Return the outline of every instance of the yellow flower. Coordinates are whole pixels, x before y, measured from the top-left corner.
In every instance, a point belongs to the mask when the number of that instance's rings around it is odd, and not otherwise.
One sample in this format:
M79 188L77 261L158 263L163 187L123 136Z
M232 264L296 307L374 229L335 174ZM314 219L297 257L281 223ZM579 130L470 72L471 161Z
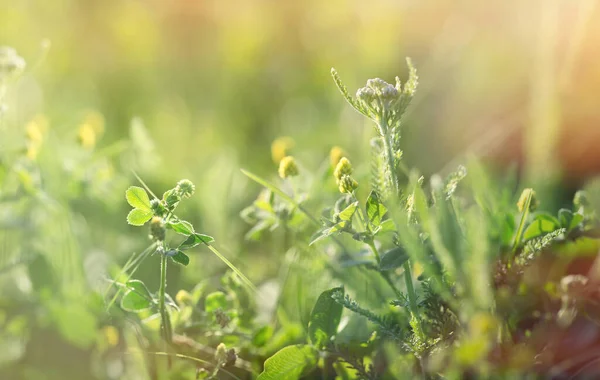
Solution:
M119 342L119 333L117 329L115 327L111 326L104 326L102 330L104 336L109 347L113 347L117 345Z
M79 127L78 136L79 143L85 148L90 150L94 148L96 144L97 138L96 134L93 127L89 124L85 123Z
M44 139L44 135L48 127L48 123L45 117L41 116L37 116L31 121L27 124L25 128L26 146L26 157L33 161L37 158L40 149L43 143Z
M339 191L342 193L352 193L358 186L358 185L357 181L353 179L350 175L343 175L339 181Z
M529 211L534 211L537 207L539 203L538 202L535 191L534 190L530 188L525 188L527 189L524 189L517 203L517 206L520 212L523 212L528 198L531 197L531 199L529 207Z
M353 172L353 168L350 162L346 157L342 157L337 164L335 169L334 172L334 176L339 185L339 183L344 175L348 175L348 176L352 174Z
M280 177L284 179L288 177L295 176L299 173L297 165L294 158L291 156L285 156L280 162L278 172Z
M283 136L285 137L280 137L274 140L271 146L271 152L272 158L274 163L280 163L283 158L287 156L289 152L295 145L294 141L291 137Z
M104 120L103 116L99 113L94 111L89 111L86 115L82 124L80 125L78 133L78 139L81 145L85 148L90 150L94 148L97 142L100 137L104 132Z
M342 148L338 146L335 146L331 148L329 156L330 158L331 166L335 168L341 159L345 156L345 152Z

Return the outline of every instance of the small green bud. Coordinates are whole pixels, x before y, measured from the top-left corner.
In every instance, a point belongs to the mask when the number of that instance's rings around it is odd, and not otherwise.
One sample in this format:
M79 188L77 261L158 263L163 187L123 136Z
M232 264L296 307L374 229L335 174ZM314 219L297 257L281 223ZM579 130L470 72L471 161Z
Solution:
M346 175L350 176L353 172L353 168L350 162L346 157L342 157L339 161L334 171L334 178L335 176L337 182L339 183L340 182L342 177Z
M582 207L589 207L590 205L589 200L585 191L581 190L580 190L576 192L574 196L573 201L574 206L578 209Z
M278 170L279 176L283 179L294 176L297 176L299 173L299 171L296 163L294 157L290 156L285 156L280 162L279 168Z
M357 181L353 179L350 175L343 175L340 180L339 183L339 191L342 193L352 193L358 186L358 185Z
M523 212L528 198L531 196L531 199L529 207L529 211L533 211L538 208L539 203L537 199L536 194L534 190L530 188L525 188L527 189L524 189L517 203L517 206L519 210L519 212Z
M151 219L150 226L150 233L152 238L158 241L164 241L166 234L166 230L165 226L164 221L161 217L156 216Z
M166 212L166 210L164 206L160 200L156 199L152 199L150 202L150 205L154 215L160 216L164 216Z
M179 195L183 198L187 198L191 197L194 193L195 191L195 186L191 181L187 179L183 179L177 183L176 190Z

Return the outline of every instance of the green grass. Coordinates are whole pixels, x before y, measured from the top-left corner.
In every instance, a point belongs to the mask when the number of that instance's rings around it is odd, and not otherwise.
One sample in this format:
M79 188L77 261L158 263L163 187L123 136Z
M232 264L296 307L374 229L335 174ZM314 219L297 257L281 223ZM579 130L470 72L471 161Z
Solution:
M0 284L3 294L0 304L1 372L3 378L153 378L168 379L225 378L291 379L306 378L372 379L387 378L505 378L589 374L597 358L585 355L590 346L570 352L563 339L598 324L596 256L600 247L597 184L577 192L572 200L545 200L513 173L492 171L476 158L466 158L452 173L425 175L404 158L405 117L418 88L417 70L409 59L407 80L396 77L393 85L376 77L352 95L334 69L332 78L345 100L374 126L372 134L359 143L371 149L370 155L348 154L336 146L328 158L307 146L297 146L292 156L288 139L278 140L271 153L280 166L264 170L240 169L229 162L192 180L180 180L174 187L158 192L167 180L152 176L161 164L157 150L177 149L166 141L154 141L139 119L133 120L128 137L102 147L102 116L91 112L74 131L62 134L39 116L24 124L9 107L0 118ZM13 50L0 51L0 104L14 105L9 98L26 66ZM173 165L170 175L187 171L186 165ZM235 199L253 199L249 205L228 203ZM544 194L554 189L544 182ZM230 196L243 190L243 198ZM212 206L218 211L202 213Z

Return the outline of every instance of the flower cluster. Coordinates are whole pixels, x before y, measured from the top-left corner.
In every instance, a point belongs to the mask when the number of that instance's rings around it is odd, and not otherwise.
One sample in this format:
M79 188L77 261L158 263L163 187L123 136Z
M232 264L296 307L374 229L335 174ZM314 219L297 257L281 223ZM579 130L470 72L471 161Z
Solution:
M350 162L346 157L342 157L339 161L334 171L334 176L338 185L340 193L352 193L358 186L357 182L351 175L353 172L353 168Z
M295 160L293 156L285 156L280 162L278 172L279 176L283 179L294 176L297 176L299 173L298 167Z

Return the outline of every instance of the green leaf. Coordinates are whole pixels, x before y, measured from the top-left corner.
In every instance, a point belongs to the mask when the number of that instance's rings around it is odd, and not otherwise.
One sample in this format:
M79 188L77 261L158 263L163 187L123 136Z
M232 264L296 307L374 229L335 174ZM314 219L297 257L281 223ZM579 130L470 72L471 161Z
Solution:
M179 195L177 193L175 188L165 192L163 195L163 200L167 206L169 208L173 208L181 199Z
M344 291L343 287L336 287L322 292L316 302L311 314L308 326L308 331L311 342L318 348L325 348L335 334L337 330L341 317L343 307L332 298L332 294Z
M226 310L227 308L227 302L225 294L222 292L214 292L209 294L208 294L205 300L205 312L211 313L219 309Z
M407 261L409 257L405 250L400 247L396 247L384 253L381 258L380 267L381 270L393 270L403 265Z
M153 214L151 210L144 210L137 208L132 210L131 210L127 217L127 222L131 225L137 226L141 226L143 225L152 218Z
M126 192L126 197L127 201L134 209L138 209L142 210L151 211L150 201L147 192L143 188L135 186L131 186L133 187L128 188Z
M332 226L324 228L318 231L311 238L309 245L310 246L319 241L331 235L336 232L340 231L350 222L346 221L342 221Z
M253 335L252 340L252 344L256 347L262 347L266 345L273 335L273 327L267 325L261 328Z
M182 220L178 220L176 221L172 221L166 226L172 229L176 232L180 234L188 236L194 234L194 229L192 224L186 221Z
M386 207L382 204L377 193L375 191L371 191L367 200L366 205L366 211L369 222L375 227L378 227L381 223L383 217L387 211Z
M573 218L573 214L570 210L563 208L559 210L558 215L558 219L561 227L565 228L569 228L570 225Z
M396 230L396 226L392 219L387 219L380 224L379 228L375 230L375 234L390 232L395 232Z
M203 243L205 244L209 244L212 242L214 242L214 238L210 236L202 234L197 233L193 233L195 234L189 236L178 248L180 250L185 250L190 249L197 246L198 245Z
M550 215L546 214L541 214L535 217L537 218L528 226L523 235L523 240L529 240L547 233L552 232L561 226L557 219Z
M149 291L144 284L144 283L138 280L131 280L126 283L127 291L124 295L121 300L121 307L125 310L131 312L137 312L149 309L153 306L154 302L153 298Z
M358 202L354 202L348 206L342 211L339 214L339 216L340 220L345 221L350 221L356 211L358 206Z
M308 373L316 367L318 360L318 352L314 347L307 345L286 346L264 362L264 371L258 376L257 380L297 380L304 374Z
M584 216L582 213L578 212L573 214L573 217L570 224L567 229L567 231L570 231L574 229L584 220Z
M184 266L186 266L189 264L190 260L188 256L186 254L179 250L177 250L175 254L172 256L170 256L173 261Z

